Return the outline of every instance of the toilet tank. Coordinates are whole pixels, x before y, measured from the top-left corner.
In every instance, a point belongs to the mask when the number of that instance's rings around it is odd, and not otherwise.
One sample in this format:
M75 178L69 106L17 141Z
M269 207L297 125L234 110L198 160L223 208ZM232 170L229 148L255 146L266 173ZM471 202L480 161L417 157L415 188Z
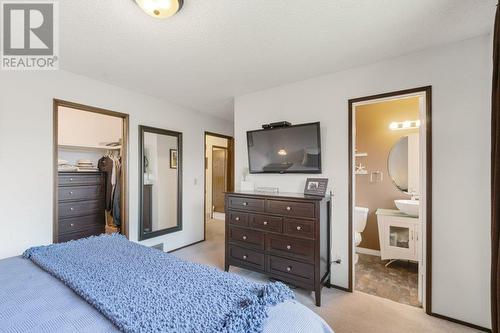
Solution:
M353 221L354 231L357 232L361 233L365 229L368 215L369 209L365 207L354 207Z

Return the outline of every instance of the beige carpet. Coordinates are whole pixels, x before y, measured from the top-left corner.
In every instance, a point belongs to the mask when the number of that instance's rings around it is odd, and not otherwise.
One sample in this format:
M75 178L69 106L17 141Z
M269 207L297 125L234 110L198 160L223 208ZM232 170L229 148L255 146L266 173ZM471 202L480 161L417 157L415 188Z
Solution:
M445 333L480 332L469 328L443 320L428 316L421 309L359 292L349 293L334 289L324 288L322 294L322 306L318 308L314 304L313 294L299 289L295 290L297 298L300 302L311 309L327 321L336 333L426 333L441 332ZM184 259L217 267L223 270L224 256L224 221L211 220L207 222L206 241L172 253ZM262 281L267 281L266 277L260 274L237 268L231 267L231 272L243 275L251 279Z

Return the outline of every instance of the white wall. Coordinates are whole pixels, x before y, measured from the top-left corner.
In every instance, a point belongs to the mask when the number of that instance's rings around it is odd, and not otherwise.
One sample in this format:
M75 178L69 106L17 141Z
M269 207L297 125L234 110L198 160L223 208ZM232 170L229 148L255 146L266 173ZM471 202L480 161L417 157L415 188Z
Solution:
M206 173L206 217L207 221L211 217L212 211L212 152L213 146L228 147L228 139L219 137L211 136L206 136L206 140L205 144L206 146L206 150L205 155L207 159L207 167L205 171Z
M120 118L89 112L74 109L65 107L60 107L58 117L58 137L59 145L75 145L102 146L112 142L118 142L122 137L122 119Z
M82 146L103 146L107 143L120 141L122 137L122 119L105 115L73 109L65 107L60 107L58 115L58 137L59 145ZM80 159L87 159L91 161L96 165L105 152L104 150L98 150L78 149L74 147L61 147L58 151L58 158L68 161L72 165L76 165Z
M183 170L183 231L144 241L144 244L153 245L165 241L165 250L177 248L203 239L203 214L204 130L232 135L232 123L186 109L161 100L109 85L64 71L42 72L15 72L1 71L0 77L0 258L17 255L30 246L52 243L53 172L52 168L53 130L52 99L56 98L108 109L130 114L129 181L129 199L130 239L138 240L138 183L138 124L183 132L184 165Z
M342 264L332 266L332 283L346 288L348 280L348 99L432 84L433 102L433 267L432 290L433 312L490 328L489 278L490 272L490 140L491 36L484 36L462 42L396 58L375 64L320 77L238 97L235 101L236 187L242 177L242 172L248 164L245 131L260 128L262 123L284 120L296 123L321 121L323 176L330 178L330 186L334 192L332 241L334 258L341 258ZM248 179L255 182L257 186L279 186L281 191L302 192L307 175L250 175Z

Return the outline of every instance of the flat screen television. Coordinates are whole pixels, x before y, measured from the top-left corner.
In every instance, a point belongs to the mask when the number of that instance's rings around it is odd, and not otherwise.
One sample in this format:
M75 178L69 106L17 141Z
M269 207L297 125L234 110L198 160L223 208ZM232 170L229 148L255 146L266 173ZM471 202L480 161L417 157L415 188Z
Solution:
M249 165L249 172L253 174L258 173L305 173L310 174L321 173L321 152L320 123L316 122L285 127L250 131L247 132L247 138Z

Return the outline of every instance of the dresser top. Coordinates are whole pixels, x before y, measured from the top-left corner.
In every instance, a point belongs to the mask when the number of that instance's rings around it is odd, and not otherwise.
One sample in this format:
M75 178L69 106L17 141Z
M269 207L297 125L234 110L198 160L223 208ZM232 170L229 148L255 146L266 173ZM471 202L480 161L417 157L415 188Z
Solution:
M257 197L278 198L299 199L316 201L329 200L330 198L330 194L323 197L319 196L307 195L303 193L283 192L273 193L275 192L269 192L247 191L235 191L233 192L226 192L226 194L241 196L253 196Z

